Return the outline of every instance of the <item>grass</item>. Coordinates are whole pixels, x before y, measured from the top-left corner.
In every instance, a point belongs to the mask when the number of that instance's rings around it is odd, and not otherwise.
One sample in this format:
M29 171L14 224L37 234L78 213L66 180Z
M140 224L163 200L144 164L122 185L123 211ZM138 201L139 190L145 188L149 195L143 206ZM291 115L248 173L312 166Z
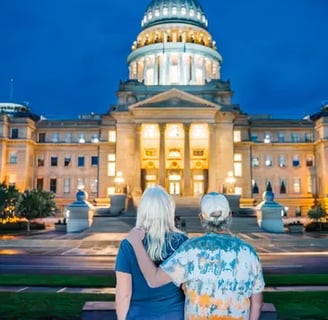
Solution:
M86 301L91 301L114 300L114 295L106 294L90 294L50 293L16 293L0 292L0 319L7 320L76 320L80 319L83 306Z
M113 301L115 296L111 294L57 293L33 292L16 293L0 292L0 318L7 320L79 320L83 306L86 301ZM265 302L271 302L276 306L280 320L328 320L328 313L325 311L328 299L328 292L299 292L264 292L264 298ZM0 276L0 285L35 286L90 287L115 287L115 276L76 276L54 275L26 275L6 274ZM266 286L322 285L328 285L328 274L308 275L297 274L295 275L269 275L265 276Z

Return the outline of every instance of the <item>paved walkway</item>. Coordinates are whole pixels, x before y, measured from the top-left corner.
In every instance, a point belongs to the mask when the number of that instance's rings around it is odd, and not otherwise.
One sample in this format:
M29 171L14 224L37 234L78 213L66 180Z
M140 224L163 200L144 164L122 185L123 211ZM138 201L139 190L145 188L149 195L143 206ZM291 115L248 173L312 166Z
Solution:
M14 234L6 234L0 235L0 254L32 254L55 255L108 255L115 256L119 245L120 241L126 237L126 233L135 225L135 213L131 213L116 217L95 217L93 225L90 229L79 233L70 233L56 232L53 226L41 231L22 232ZM267 233L262 231L258 226L255 217L242 217L233 217L233 222L231 227L231 231L238 236L253 245L259 254L301 252L328 253L328 233L309 233L291 234L286 232L281 234ZM38 292L42 291L57 292L90 293L115 293L114 288L80 288L40 287L2 286L0 292ZM200 235L202 231L197 215L195 213L191 214L181 211L180 214L181 218L186 220L186 231L190 237ZM328 287L324 286L309 287L271 287L264 289L267 291L290 291L301 290L328 291Z
M90 255L116 255L120 241L125 238L127 233L135 224L135 216L132 214L128 214L120 217L95 217L93 225L90 229L77 233L65 233L55 231L53 226L41 231L22 232L15 234L0 235L0 254L20 253L25 254ZM231 231L245 241L253 245L259 254L281 252L328 252L328 233L320 232L293 234L287 232L283 233L271 233L263 232L258 226L255 217L233 217L233 222L231 227ZM190 238L202 234L202 230L199 221L198 217L192 216L182 216L186 221L186 231Z

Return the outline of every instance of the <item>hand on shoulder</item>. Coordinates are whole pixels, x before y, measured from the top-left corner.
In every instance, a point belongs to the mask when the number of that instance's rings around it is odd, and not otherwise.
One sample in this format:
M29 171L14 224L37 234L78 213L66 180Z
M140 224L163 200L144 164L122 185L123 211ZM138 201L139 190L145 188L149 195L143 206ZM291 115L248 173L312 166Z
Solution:
M145 230L144 228L136 227L129 231L129 232L127 236L127 239L132 245L138 243L142 242L145 236Z

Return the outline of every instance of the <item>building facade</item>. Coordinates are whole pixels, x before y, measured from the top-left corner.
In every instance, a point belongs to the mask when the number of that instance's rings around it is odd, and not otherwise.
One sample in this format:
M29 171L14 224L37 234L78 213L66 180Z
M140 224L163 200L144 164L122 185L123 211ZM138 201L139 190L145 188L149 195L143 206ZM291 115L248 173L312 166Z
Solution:
M171 195L199 199L203 193L213 190L241 195L241 205L253 205L262 200L262 194L269 185L275 194L275 199L293 210L300 206L304 213L313 203L314 198L318 198L325 203L328 192L327 171L328 106L323 106L318 113L306 119L275 119L250 115L242 111L238 105L232 103L233 92L229 82L221 79L222 58L208 29L206 16L198 0L153 0L145 10L141 30L133 42L131 52L127 58L129 79L120 82L117 94L117 103L109 108L108 113L83 115L73 120L47 120L32 114L25 106L11 103L0 103L0 181L16 185L20 190L40 188L54 192L60 207L74 200L76 190L83 185L90 198L98 202L106 202L110 193L128 191L136 200L146 187L155 184L162 184Z

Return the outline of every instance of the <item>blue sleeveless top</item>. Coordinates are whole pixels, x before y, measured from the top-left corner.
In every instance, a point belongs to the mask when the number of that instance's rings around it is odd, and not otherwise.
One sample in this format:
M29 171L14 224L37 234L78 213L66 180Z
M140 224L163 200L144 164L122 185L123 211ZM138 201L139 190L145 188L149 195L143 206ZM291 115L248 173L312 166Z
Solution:
M135 320L139 319L148 320L159 320L163 319L178 320L184 320L184 295L181 289L172 283L167 284L157 288L150 288L147 283L140 269L132 246L125 238L120 245L116 261L115 271L118 271L131 274L132 282L132 293L129 311L128 310L127 320ZM182 233L170 233L165 237L171 239L172 248L167 245L164 251L166 251L168 258L188 237ZM147 240L144 240L145 247L147 247ZM155 264L159 264L163 261L159 261Z

